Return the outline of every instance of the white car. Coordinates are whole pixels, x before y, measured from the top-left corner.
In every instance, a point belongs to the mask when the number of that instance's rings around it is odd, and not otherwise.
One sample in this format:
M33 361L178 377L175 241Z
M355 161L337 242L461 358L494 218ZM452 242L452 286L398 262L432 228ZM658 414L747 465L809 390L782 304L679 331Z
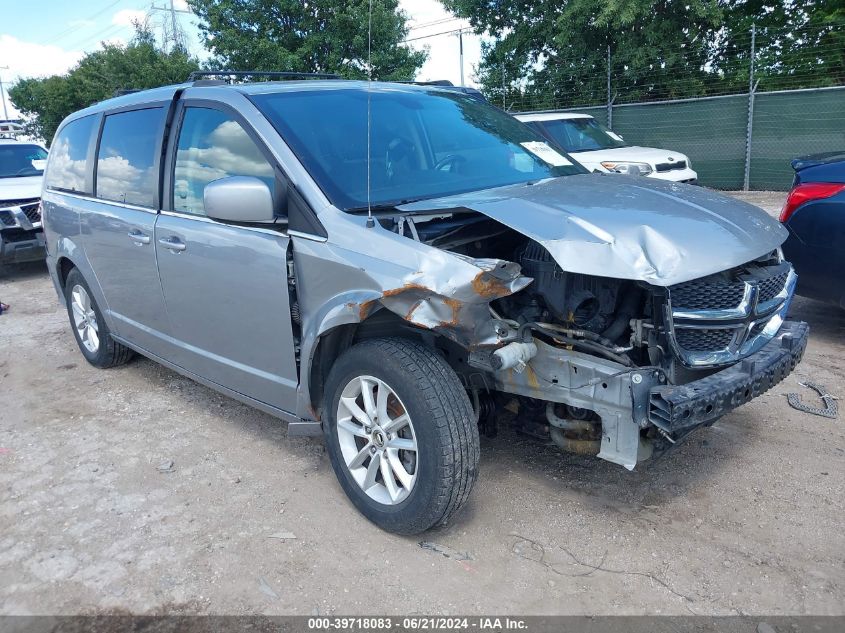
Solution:
M40 202L43 172L47 157L47 151L41 144L0 137L0 264L17 263L39 260L45 258L44 237L41 223Z
M592 171L604 171L643 176L678 182L695 183L698 175L692 168L688 157L678 152L661 149L627 145L622 137L602 125L591 116L578 113L539 113L535 114L516 114L516 118L525 123L571 155L584 166Z

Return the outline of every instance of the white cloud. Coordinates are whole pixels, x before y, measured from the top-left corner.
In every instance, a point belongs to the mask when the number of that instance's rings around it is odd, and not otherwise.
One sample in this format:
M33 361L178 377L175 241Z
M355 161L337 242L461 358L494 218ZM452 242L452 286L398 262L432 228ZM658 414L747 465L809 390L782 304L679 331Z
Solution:
M146 19L147 15L146 11L137 9L124 9L117 12L113 15L111 23L114 25L129 26L133 26L134 22L139 22L143 23Z
M23 41L9 34L0 34L0 58L9 69L0 71L6 88L21 78L32 77L41 77L66 73L84 54L80 51L67 51L57 46L32 42ZM6 95L6 106L10 118L16 118L20 116ZM2 106L0 106L0 116L2 116Z

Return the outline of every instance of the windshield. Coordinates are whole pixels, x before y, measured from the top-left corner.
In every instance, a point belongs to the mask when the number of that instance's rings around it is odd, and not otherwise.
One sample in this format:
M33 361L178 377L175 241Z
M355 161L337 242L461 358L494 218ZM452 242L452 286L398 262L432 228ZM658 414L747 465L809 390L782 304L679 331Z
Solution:
M370 198L372 206L388 206L408 201L425 199L585 172L584 168L548 145L538 134L512 117L488 104L460 93L400 89L382 86L374 87L371 93L371 137L369 157ZM255 95L253 100L283 137L333 204L341 209L353 211L366 209L368 172L367 115L368 94L365 89L325 89Z
M44 149L36 145L12 143L14 144L0 144L0 178L9 178L29 176L39 176L43 174L47 153Z
M551 120L542 122L548 135L561 147L570 152L575 152L617 148L627 146L621 137L591 118L579 118L577 119Z

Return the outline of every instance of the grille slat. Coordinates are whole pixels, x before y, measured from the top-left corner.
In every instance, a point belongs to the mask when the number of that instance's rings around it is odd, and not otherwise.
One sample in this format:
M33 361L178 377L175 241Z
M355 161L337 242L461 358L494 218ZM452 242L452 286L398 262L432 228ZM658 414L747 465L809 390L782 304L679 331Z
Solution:
M695 352L721 351L729 347L734 335L735 330L726 328L720 329L692 329L680 328L676 330L676 340L679 346L688 351Z
M694 280L671 287L670 293L673 309L702 310L714 310L735 308L741 303L745 290L745 285L742 281L734 282L711 282L703 280Z
M30 198L26 199L4 200L0 200L0 209L36 204L36 206L39 202L39 198Z
M24 205L20 206L22 210L27 217L31 223L36 223L41 221L41 216L39 210L39 203Z

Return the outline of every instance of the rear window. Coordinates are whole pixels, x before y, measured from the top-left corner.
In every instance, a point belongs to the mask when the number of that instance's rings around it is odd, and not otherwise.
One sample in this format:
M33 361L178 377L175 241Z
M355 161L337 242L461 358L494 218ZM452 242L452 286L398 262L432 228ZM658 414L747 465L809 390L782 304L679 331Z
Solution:
M46 187L63 191L87 194L93 193L87 185L87 154L97 117L93 115L72 121L63 127L55 138L51 147L50 156L46 176Z
M154 207L158 181L158 174L155 168L155 159L160 136L160 125L163 119L163 108L145 108L106 116L97 154L96 196L101 199L152 208Z

